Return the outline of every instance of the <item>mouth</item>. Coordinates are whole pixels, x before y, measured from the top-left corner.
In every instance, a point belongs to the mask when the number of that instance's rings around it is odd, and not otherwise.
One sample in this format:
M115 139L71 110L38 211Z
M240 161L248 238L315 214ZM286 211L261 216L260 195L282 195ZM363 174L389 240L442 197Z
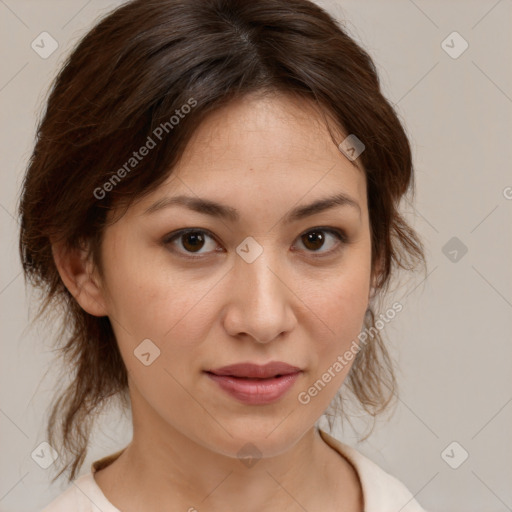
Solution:
M264 365L258 365L251 363L242 363L234 364L215 369L209 370L206 372L218 376L229 376L237 378L256 379L265 379L285 376L293 374L301 371L301 369L284 362L271 362Z
M282 362L272 362L261 366L250 363L242 363L205 371L206 375L212 380L217 383L219 388L238 401L250 405L263 405L273 403L282 398L293 385L303 371L299 368Z

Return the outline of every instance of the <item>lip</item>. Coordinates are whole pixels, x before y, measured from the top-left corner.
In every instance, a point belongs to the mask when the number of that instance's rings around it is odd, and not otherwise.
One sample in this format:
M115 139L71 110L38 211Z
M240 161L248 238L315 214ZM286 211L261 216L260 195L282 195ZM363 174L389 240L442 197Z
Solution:
M273 361L263 365L259 365L247 362L248 363L239 363L230 365L215 369L209 370L209 372L219 376L228 376L250 378L258 378L263 379L273 377L280 375L289 375L301 371L301 369L284 362Z
M221 389L242 403L253 405L261 405L273 403L282 398L293 385L303 371L301 369L283 362L271 362L262 366L249 363L240 363L206 371L207 376L218 384Z

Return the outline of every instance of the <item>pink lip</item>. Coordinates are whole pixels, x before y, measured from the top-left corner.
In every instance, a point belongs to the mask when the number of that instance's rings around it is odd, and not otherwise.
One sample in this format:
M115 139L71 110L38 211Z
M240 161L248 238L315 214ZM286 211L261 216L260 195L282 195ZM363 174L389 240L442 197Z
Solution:
M244 363L232 365L212 370L206 372L209 377L216 382L226 392L238 400L249 405L268 404L279 400L293 385L301 373L301 369L282 362L272 362L260 367L251 363Z

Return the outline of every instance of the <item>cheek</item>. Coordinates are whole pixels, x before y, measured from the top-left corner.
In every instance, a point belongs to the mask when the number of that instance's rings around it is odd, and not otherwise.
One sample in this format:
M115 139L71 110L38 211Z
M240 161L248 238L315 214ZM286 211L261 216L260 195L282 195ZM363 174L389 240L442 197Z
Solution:
M323 332L328 334L314 336L311 349L315 351L317 363L313 373L317 379L339 361L339 356L347 355L343 359L343 369L336 365L334 381L340 386L349 370L357 353L358 337L363 327L365 315L368 305L369 282L370 282L369 268L359 265L348 268L322 287L322 292L312 299L311 308L318 316L323 321L319 323Z
M134 250L122 252L122 246L118 244L116 257L110 259L110 264L106 268L110 295L109 314L122 355L128 368L138 373L143 369L133 355L143 341L148 339L158 348L150 349L159 354L153 367L167 368L178 376L200 360L195 357L202 341L207 337L207 333L215 308L212 302L213 290L219 278L211 273L200 272L196 273L171 271L170 266L154 261L150 264ZM151 344L145 343L151 348Z
M308 349L311 356L311 368L297 397L298 402L304 406L313 417L319 417L330 404L346 378L357 355L359 342L358 336L361 331L367 306L369 278L366 271L360 267L358 272L354 266L349 270L347 265L346 269L322 284L322 293L311 297L311 310L315 312L322 321L313 323L317 327L311 329Z
M202 341L207 337L208 319L212 311L204 297L214 284L209 282L211 278L193 284L180 273L169 273L154 266L135 273L130 272L137 266L136 258L128 262L119 262L111 283L117 287L111 316L115 334L122 357L129 372L138 397L144 396L143 400L172 420L171 411L181 408L190 402L190 397L185 391L183 386L189 387L200 372Z
M106 281L108 290L109 313L117 324L136 339L153 337L159 340L192 308L196 295L200 292L186 280L182 273L170 271L170 266L161 258L154 258L156 250L149 251L141 242L114 232L105 242L103 255Z
M334 290L330 299L325 305L327 313L331 319L333 331L337 334L338 339L344 341L357 335L361 328L368 305L368 294L369 280L365 277L351 276L351 278L344 281L337 290Z

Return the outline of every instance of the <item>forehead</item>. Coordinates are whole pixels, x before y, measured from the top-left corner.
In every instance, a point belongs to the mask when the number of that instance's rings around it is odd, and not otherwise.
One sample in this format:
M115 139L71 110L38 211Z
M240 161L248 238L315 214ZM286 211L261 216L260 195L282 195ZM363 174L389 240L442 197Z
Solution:
M258 94L243 97L214 112L201 123L189 142L181 159L167 180L157 189L145 198L140 205L140 209L148 207L156 198L181 194L194 195L232 204L238 209L243 209L243 203L253 202L270 207L275 204L294 204L304 198L304 203L328 195L343 193L356 199L362 210L366 209L366 183L364 171L343 155L334 142L319 109L308 100L281 94L265 95ZM341 140L345 135L334 132Z

